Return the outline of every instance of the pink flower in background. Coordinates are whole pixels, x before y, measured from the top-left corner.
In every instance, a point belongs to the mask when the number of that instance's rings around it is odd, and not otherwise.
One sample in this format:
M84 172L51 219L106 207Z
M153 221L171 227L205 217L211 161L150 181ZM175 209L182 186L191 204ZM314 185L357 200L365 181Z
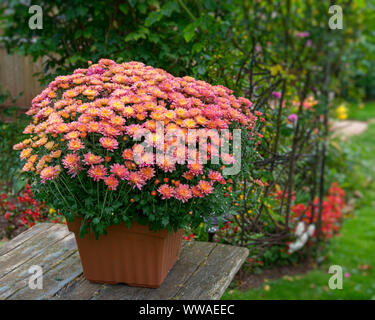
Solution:
M292 114L288 116L288 121L293 123L298 121L298 116L296 114Z
M280 99L282 95L281 92L275 91L273 93L272 91L272 95L277 99Z
M348 272L347 272L343 275L347 278L348 278L352 275Z
M306 47L311 47L312 45L312 39L311 41L310 39L306 41Z
M301 31L303 32L297 32L295 35L295 37L300 38L306 38L310 36L310 33L306 31Z

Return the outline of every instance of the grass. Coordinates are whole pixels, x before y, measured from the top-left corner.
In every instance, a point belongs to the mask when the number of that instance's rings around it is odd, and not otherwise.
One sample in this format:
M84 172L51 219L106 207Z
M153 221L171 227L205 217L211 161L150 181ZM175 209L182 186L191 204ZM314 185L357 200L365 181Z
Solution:
M225 292L223 299L238 299L242 300L257 299L375 299L375 191L374 172L372 168L375 167L375 124L370 124L368 130L359 136L353 137L347 142L352 150L361 154L361 163L355 164L353 175L357 176L354 181L364 181L356 188L364 195L357 204L352 217L344 221L340 236L332 239L329 245L328 259L321 267L303 275L268 281L260 288L242 292L237 289L230 289ZM340 265L343 269L343 289L329 290L328 282L331 276L328 271L330 265ZM375 119L375 103L368 103L361 109L351 109L349 114L352 119L362 120Z
M348 107L348 119L355 120L366 121L370 119L375 119L375 102L368 102L364 104L349 104Z

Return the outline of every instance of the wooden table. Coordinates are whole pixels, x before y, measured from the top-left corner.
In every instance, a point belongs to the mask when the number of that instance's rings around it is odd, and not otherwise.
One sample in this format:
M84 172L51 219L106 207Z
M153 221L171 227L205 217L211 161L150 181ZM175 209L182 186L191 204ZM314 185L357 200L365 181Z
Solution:
M65 225L58 224L40 223L0 247L0 300L7 299L85 299L137 300L182 299L219 299L228 286L248 255L248 249L214 243L191 241L184 241L179 259L159 289L132 287L120 284L114 285L96 284L86 281L83 277L79 255L77 251L74 235L70 233ZM29 268L35 265L41 266L43 271L43 289L30 289L29 284L31 274Z

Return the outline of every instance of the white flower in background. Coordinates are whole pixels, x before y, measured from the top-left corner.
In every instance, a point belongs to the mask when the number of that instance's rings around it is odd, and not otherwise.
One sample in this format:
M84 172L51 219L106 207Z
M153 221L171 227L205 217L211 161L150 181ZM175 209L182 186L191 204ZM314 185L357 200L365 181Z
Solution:
M310 238L311 237L314 235L315 231L315 226L314 224L310 224L308 227L307 232Z
M301 249L307 242L310 236L311 237L312 237L315 231L315 226L314 224L310 224L307 229L307 231L305 231L305 223L303 222L299 222L296 229L295 234L297 238L295 242L289 244L289 247L288 251L290 254Z
M299 237L304 233L305 229L305 223L303 222L299 222L296 229L295 234L298 238Z
M302 244L302 246L304 246L308 240L309 237L307 232L306 232L304 233L303 233L301 237L300 236L299 240Z

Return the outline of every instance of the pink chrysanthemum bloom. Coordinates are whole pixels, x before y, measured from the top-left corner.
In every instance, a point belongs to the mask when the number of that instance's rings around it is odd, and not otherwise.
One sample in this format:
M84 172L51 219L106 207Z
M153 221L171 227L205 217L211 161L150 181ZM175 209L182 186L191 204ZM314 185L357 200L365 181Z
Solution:
M217 181L218 182L222 180L223 178L220 172L216 171L214 171L210 169L209 171L208 178L213 181Z
M129 174L129 170L123 165L117 163L113 165L112 166L110 171L122 180L126 179L127 178Z
M155 176L155 172L154 168L150 167L143 167L145 168L141 168L140 171L141 174L146 181L151 179L151 178Z
M31 155L32 149L33 148L27 148L23 150L22 149L20 156L21 159L23 160L27 158Z
M80 141L82 140L77 139L73 139L69 141L68 145L68 149L73 151L77 151L81 149L84 149L84 144Z
M222 153L221 156L221 160L222 160L224 164L233 164L235 161L234 157L232 155L224 153Z
M116 190L117 186L118 186L119 182L115 177L114 175L110 175L110 176L105 178L104 181L105 183L108 187L108 189L113 191Z
M102 124L100 131L103 135L113 137L121 135L121 131L109 124L105 123L106 124Z
M173 162L168 161L168 160L167 156L164 160L164 162L160 164L158 164L159 168L163 170L163 171L167 173L167 172L171 172L175 171L175 164L171 163Z
M122 154L122 155L125 161L126 160L132 161L133 159L133 151L130 149L125 149Z
M24 172L26 172L33 171L34 169L33 163L32 163L28 161L29 162L26 162L24 166L23 166L21 170Z
M204 195L200 189L200 188L196 186L192 186L191 189L193 196L193 197L200 198L204 197Z
M49 166L43 169L40 174L42 184L43 182L44 184L47 180L51 180L56 178L59 174L61 170L60 166L56 165L58 166Z
M201 192L206 195L213 193L214 188L213 188L212 184L207 181L203 180L199 181L198 185L197 185Z
M191 173L195 176L200 175L198 174L203 174L203 165L199 163L193 163L188 165L189 171Z
M101 156L97 156L90 152L84 155L84 163L87 165L93 165L102 163L104 160Z
M65 168L69 168L78 166L80 162L80 158L77 154L73 153L69 153L64 157L62 161L63 165Z
M189 185L184 184L180 184L176 189L175 187L175 192L174 197L179 200L183 202L183 203L188 201L188 200L192 198L192 196L193 196L191 191Z
M102 165L95 165L97 166L92 166L88 171L88 175L95 181L103 180L106 176L107 172L107 168L106 168Z
M21 150L26 147L26 144L24 142L20 142L13 146L13 150Z
M174 196L174 189L170 186L166 184L162 184L157 190L162 196L162 200L169 199Z
M71 140L69 139L75 139L79 138L80 134L80 132L78 131L72 131L68 133L65 136L64 135L65 139Z
M190 172L186 171L188 172L186 172L181 176L188 180L192 180L194 177L194 175Z
M98 122L92 121L87 124L87 131L90 132L99 132L100 128L100 123Z
M99 116L102 120L103 118L106 119L110 119L115 115L114 111L107 107L103 108L101 108L99 112Z
M107 137L103 137L99 139L100 144L106 149L113 152L114 150L118 148L118 144L117 140L116 140L112 138Z
M130 172L128 178L127 178L131 186L132 184L133 188L137 188L140 190L141 190L143 186L144 186L146 182L144 178L141 173L135 172Z

